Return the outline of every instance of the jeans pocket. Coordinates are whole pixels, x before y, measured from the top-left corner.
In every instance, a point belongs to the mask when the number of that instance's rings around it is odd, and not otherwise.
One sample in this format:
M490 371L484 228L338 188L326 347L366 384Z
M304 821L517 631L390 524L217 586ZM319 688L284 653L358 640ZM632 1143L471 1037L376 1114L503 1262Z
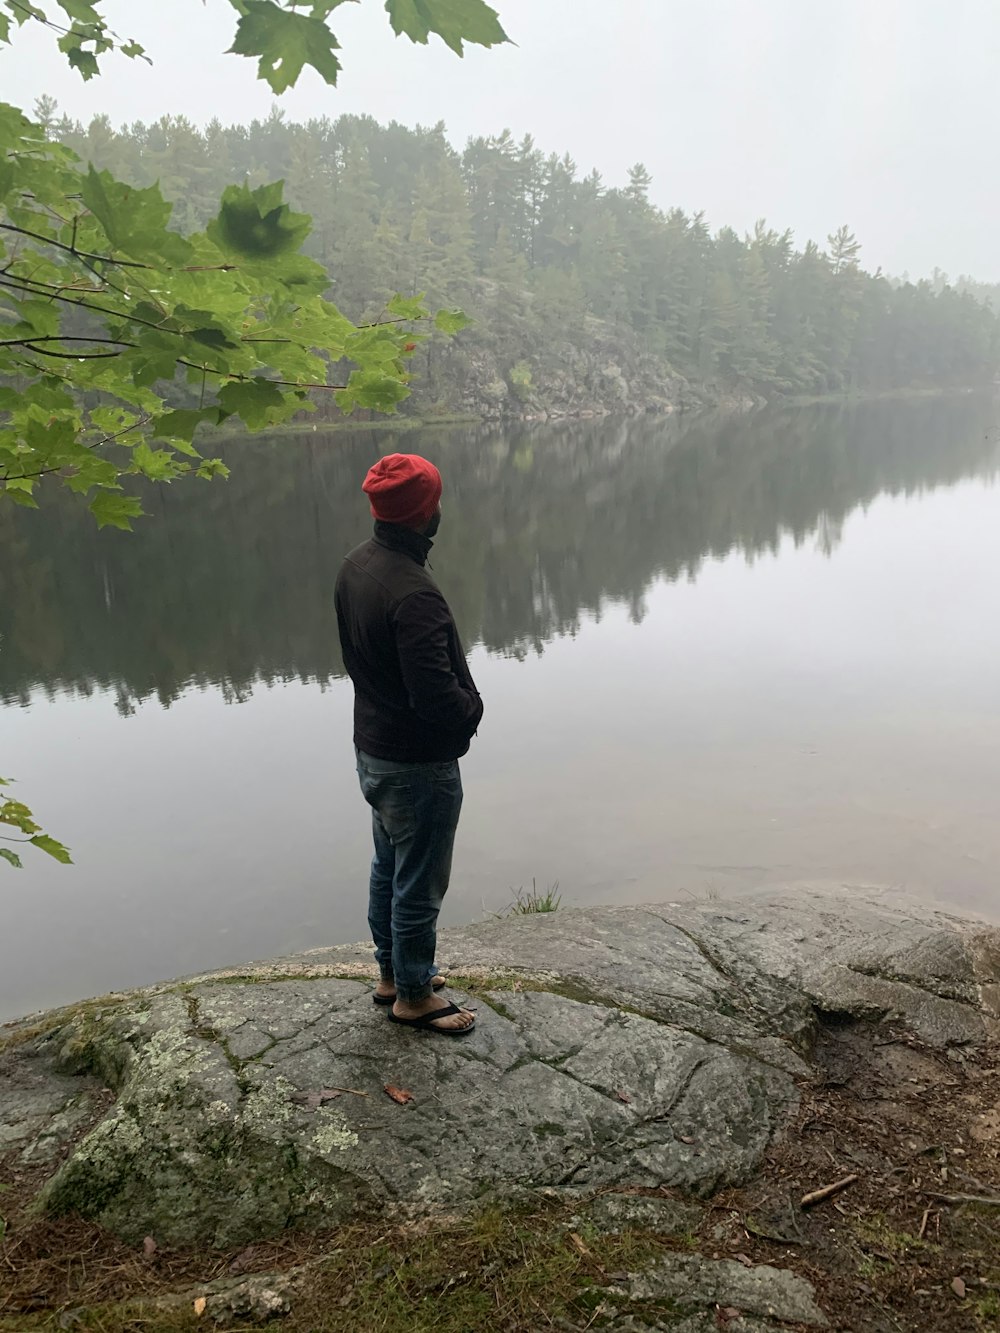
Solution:
M394 776L375 783L372 796L365 796L378 814L390 839L394 844L412 836L416 827L416 806L412 783L404 776Z
M459 766L456 760L451 762L434 765L432 769L432 786L437 817L445 827L453 827L457 824L463 801L463 790Z

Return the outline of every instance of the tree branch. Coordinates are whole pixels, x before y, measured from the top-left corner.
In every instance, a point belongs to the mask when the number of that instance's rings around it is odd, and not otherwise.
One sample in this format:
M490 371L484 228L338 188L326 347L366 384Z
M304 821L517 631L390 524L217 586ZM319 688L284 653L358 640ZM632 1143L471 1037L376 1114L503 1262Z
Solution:
M34 239L70 254L79 259L88 259L125 268L133 268L143 270L149 270L155 266L135 261L129 261L77 250L72 246L42 234L34 232L26 228L7 223L0 223L0 230L5 230Z
M190 337L192 331L168 328L163 324L141 318L123 311L61 295L63 291L78 290L69 285L59 286L53 284L39 283L29 277L5 281L0 277L0 287L36 295L44 295L52 300L108 315L114 318L159 332L181 337ZM268 343L292 345L296 340L289 338L268 338L246 337L239 340L244 343ZM124 341L98 338L83 339L66 337L62 341ZM43 341L51 340L51 336L32 340ZM39 287L42 291L32 291ZM11 340L18 343L23 340ZM88 287L89 292L95 288Z
M177 364L193 369L211 374L228 381L234 381L252 382L262 377L235 372L221 371L182 359L178 358ZM310 389L333 391L344 391L348 385L336 385L322 384L318 382L307 382L303 383L279 379L267 379L268 383L278 386L289 387L305 390Z
M136 345L125 340L95 336L56 335L30 335L26 338L0 340L0 347L7 346L27 346L38 343L47 342L77 342L103 344L112 344L124 347L135 347Z
M73 305L134 323L144 325L159 331L164 331L162 325L130 315L126 312L65 296L60 294L63 290L76 290L72 286L56 287L52 284L41 284L30 278L19 278L12 281L0 281L0 286L15 291L25 292L30 295L44 295L54 300ZM87 287L87 290L93 291L96 289Z
M15 345L22 346L38 354L59 359L74 360L107 359L121 356L121 351L94 353L89 354L68 352L59 352L36 346L32 340L19 340ZM124 344L128 346L136 346L133 344Z
M30 238L63 251L84 262L88 261L144 271L155 272L157 266L137 261L130 261L109 255L102 255L77 249L74 244L69 244L22 227L7 223L0 223L0 229ZM217 265L202 265L182 266L176 271L187 272L237 271L240 265L224 262ZM103 275L97 274L103 282L107 282Z
M20 0L5 0L9 8L17 10L29 18L39 22L54 31L63 35L78 35L82 38L83 34L62 26L49 18L45 15L41 15L27 5L20 3Z

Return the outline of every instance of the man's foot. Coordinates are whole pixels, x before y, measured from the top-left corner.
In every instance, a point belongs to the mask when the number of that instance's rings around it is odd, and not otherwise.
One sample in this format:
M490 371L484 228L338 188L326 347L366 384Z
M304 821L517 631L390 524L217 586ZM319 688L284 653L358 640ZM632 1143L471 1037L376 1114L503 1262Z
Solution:
M396 988L394 979L379 978L373 998L376 1004L383 1005L390 1005L396 1000ZM431 984L434 991L440 991L448 984L445 977L435 975L432 979Z
M459 1008L436 994L411 1004L397 998L392 1007L392 1014L398 1020L416 1025L418 1020L420 1026L444 1032L463 1032L469 1030L475 1023L475 1016L471 1011ZM438 1020L432 1016L439 1011L443 1014Z

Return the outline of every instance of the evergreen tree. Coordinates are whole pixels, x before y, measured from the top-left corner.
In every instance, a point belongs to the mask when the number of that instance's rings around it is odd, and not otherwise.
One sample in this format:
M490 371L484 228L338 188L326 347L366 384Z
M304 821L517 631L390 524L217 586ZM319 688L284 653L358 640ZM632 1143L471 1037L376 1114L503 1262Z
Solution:
M450 146L442 123L431 127L382 126L366 115L292 123L279 108L246 126L211 123L202 131L181 116L115 129L107 117L95 117L86 128L59 116L54 100L41 98L36 113L54 133L90 160L141 186L159 180L184 230L204 226L220 182L259 184L282 176L291 203L314 217L308 249L331 273L331 294L350 316L377 315L392 290L424 289L435 303L463 306L478 319L470 334L498 348L504 365L529 374L532 356L553 357L578 337L588 314L633 332L665 368L693 379L768 395L857 391L990 382L998 365L1000 289L961 278L953 286L939 269L926 283L896 282L861 269L861 244L846 224L828 236L825 251L811 241L797 251L790 233L760 222L743 238L726 226L713 235L703 215L655 206L650 173L641 162L630 167L624 188L607 190L596 171L582 177L569 155L543 154L529 134L517 142L509 131L470 140L461 155ZM462 375L463 357L453 350L442 363L432 341L413 366L419 375L433 374L436 395L448 396L447 374Z

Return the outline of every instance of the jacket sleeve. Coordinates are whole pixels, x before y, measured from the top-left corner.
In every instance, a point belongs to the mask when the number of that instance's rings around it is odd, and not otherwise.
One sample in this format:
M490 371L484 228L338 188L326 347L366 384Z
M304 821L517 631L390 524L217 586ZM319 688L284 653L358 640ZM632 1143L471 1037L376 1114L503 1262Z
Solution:
M454 630L450 611L443 597L432 588L412 593L399 604L395 614L396 642L402 676L413 709L424 721L470 738L478 726L483 713L483 704L467 669L462 676L454 668L449 648Z

